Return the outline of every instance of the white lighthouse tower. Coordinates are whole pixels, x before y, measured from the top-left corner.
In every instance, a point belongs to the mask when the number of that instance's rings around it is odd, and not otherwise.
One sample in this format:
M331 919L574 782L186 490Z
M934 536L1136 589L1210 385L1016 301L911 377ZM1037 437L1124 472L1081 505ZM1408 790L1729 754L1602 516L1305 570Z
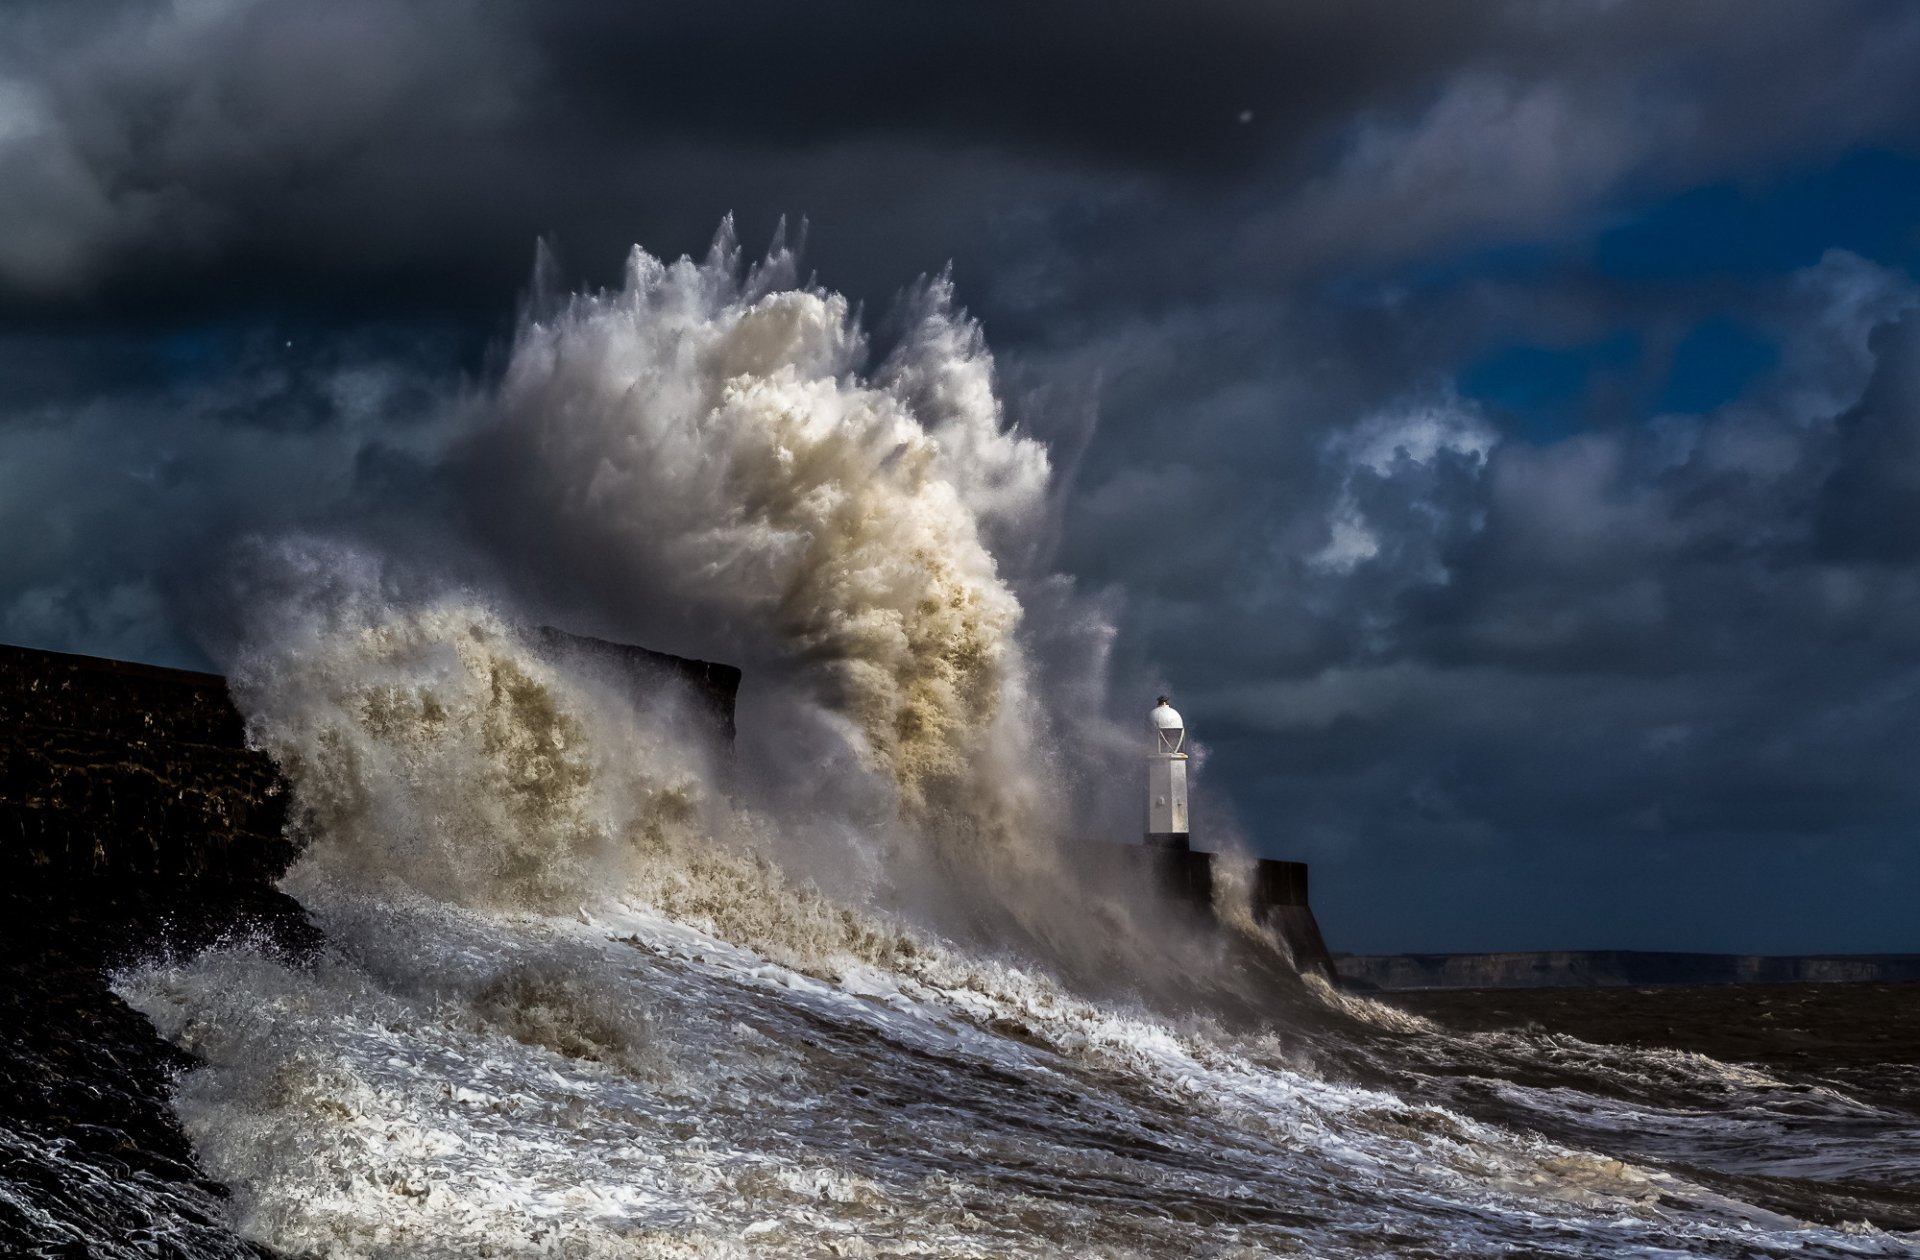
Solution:
M1185 730L1181 715L1171 707L1166 696L1160 696L1148 719L1149 737L1145 842L1149 847L1179 850L1189 849L1188 796L1187 773L1188 755L1184 748Z

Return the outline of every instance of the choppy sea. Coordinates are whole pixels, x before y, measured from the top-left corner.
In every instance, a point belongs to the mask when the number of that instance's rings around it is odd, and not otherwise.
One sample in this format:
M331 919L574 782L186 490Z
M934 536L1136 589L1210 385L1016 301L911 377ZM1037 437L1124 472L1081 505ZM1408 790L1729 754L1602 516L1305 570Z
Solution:
M317 959L292 964L246 942L121 973L117 992L199 1062L179 1078L173 1104L206 1171L235 1191L227 1209L242 1234L287 1254L337 1256L1081 1255L1094 1256L1892 1256L1920 1250L1920 987L1450 993L1367 1000L1333 993L1244 941L1222 945L1218 978L1196 977L1188 991L1084 994L1015 957L934 944L888 968L842 960L831 968L785 965L634 903L560 916L496 915L314 886L300 894L331 943Z

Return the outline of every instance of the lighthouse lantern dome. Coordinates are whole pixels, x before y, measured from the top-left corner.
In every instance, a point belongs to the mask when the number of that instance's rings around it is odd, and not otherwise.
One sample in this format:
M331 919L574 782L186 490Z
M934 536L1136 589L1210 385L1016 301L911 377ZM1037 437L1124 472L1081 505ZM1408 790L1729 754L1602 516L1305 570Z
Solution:
M1149 714L1149 729L1155 737L1155 750L1162 754L1172 754L1181 752L1184 739L1184 723L1179 713L1171 707L1166 696L1160 696L1155 707Z

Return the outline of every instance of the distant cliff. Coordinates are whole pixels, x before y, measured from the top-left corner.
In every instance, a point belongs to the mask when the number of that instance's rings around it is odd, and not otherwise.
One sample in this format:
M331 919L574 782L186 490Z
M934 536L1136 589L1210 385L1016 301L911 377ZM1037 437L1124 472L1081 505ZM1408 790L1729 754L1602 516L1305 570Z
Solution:
M1471 954L1335 955L1334 965L1341 982L1350 989L1379 990L1559 987L1645 987L1677 985L1920 981L1920 954L1868 955L1767 956L1638 951L1555 951Z

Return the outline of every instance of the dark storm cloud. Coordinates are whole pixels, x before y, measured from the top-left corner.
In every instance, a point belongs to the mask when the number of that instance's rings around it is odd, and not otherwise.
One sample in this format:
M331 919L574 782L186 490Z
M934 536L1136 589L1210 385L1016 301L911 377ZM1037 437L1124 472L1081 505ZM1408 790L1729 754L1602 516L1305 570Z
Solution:
M1208 258L1256 273L1313 260L1400 256L1431 242L1504 231L1541 231L1632 178L1670 179L1752 154L1896 135L1919 107L1897 86L1911 62L1920 19L1902 6L1601 5L1257 3L790 4L743 0L695 6L440 0L419 4L206 0L176 4L19 5L0 19L7 53L0 89L0 291L16 308L93 295L180 313L306 293L361 306L495 302L517 282L532 237L554 232L600 270L636 237L661 248L693 248L728 209L762 232L780 212L814 216L816 261L876 295L954 253L991 257L994 224L1036 214L1052 233L1076 216L1120 266L1066 279L1070 288L1143 267L1218 280Z
M909 133L966 145L1024 148L1052 157L1200 174L1245 170L1275 132L1287 137L1375 94L1403 92L1465 53L1496 21L1491 8L1440 13L1431 6L1396 3L1362 20L1350 6L1322 0L1283 6L1216 0L1175 7L1143 0L1020 4L878 5L851 0L796 6L753 0L727 0L695 10L605 3L557 7L536 13L529 22L541 47L572 72L546 102L568 116L598 116L607 131L625 132L636 119L722 141L754 136L773 143L820 143L853 135ZM1244 111L1275 124L1250 133L1230 126Z
M1824 554L1837 558L1909 565L1920 559L1920 315L1911 313L1876 330L1872 344L1876 367L1858 405L1841 418L1841 455L1822 489L1819 543Z
M104 355L98 342L50 336L28 345L0 341L9 352L38 361L31 370L5 372L10 401L0 417L0 641L203 666L202 641L211 628L190 609L213 581L222 551L244 535L325 519L377 535L399 512L409 533L419 533L433 487L425 460L435 449L451 354L442 339L398 329L359 330L298 347L275 328L253 328L158 346L139 342ZM88 383L85 399L23 397L19 384L66 371ZM100 374L103 359L118 370Z
M1069 470L1056 561L1116 609L1126 686L1172 685L1215 752L1208 776L1256 844L1322 861L1320 894L1353 945L1459 942L1409 882L1472 870L1485 906L1532 904L1617 850L1711 886L1710 846L1767 837L1758 865L1790 884L1799 845L1877 843L1920 818L1911 776L1920 618L1920 353L1911 277L1842 252L1794 272L1621 278L1591 264L1595 235L1668 192L1729 182L1748 189L1861 148L1920 151L1920 10L1907 3L1263 3L535 3L530 0L182 0L178 3L17 3L0 12L0 490L0 638L193 662L207 628L181 609L208 557L241 533L315 523L378 530L383 512L431 516L443 399L508 323L538 236L555 235L574 279L608 282L628 246L697 251L726 211L756 240L783 214L811 218L809 264L876 310L917 274L953 260L959 296L984 318L1014 409ZM1614 338L1634 362L1583 381L1551 433L1462 388L1463 368L1518 344L1571 356ZM1733 310L1777 358L1731 400L1665 415L1652 399L1688 335ZM1858 930L1893 946L1887 902ZM1368 900L1403 916L1391 942Z

